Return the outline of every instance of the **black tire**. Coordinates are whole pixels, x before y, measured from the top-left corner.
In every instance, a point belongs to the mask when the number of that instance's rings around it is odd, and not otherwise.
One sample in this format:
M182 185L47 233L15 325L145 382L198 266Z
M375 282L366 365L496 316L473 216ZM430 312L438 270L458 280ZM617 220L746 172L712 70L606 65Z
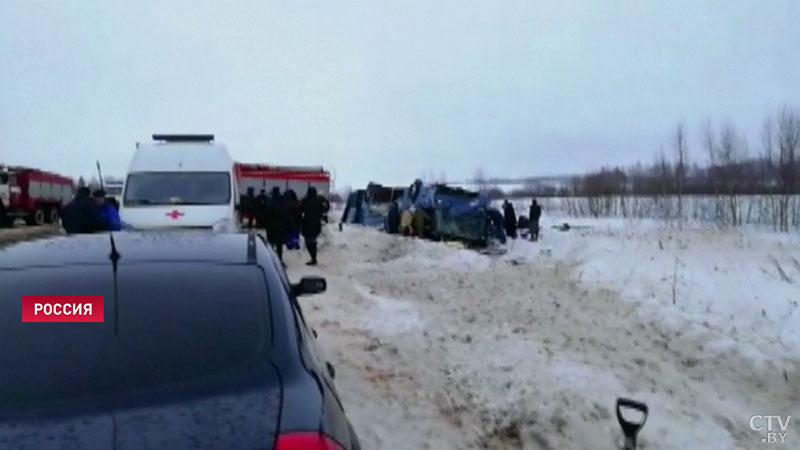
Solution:
M8 221L7 212L5 207L2 201L0 199L0 228L5 228Z
M26 217L26 225L43 225L45 222L46 216L43 209L37 208L34 212Z
M59 209L54 207L50 209L49 213L47 216L47 222L50 223L55 224L59 223L60 218Z

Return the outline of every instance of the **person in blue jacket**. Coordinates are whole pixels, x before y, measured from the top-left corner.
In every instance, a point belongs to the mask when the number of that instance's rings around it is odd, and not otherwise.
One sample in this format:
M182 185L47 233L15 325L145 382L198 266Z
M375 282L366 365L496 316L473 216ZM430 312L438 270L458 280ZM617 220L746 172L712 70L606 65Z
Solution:
M103 231L117 231L121 230L121 220L117 209L111 200L106 198L106 193L102 190L96 190L93 194L94 199L98 206L99 223L101 223L104 229Z

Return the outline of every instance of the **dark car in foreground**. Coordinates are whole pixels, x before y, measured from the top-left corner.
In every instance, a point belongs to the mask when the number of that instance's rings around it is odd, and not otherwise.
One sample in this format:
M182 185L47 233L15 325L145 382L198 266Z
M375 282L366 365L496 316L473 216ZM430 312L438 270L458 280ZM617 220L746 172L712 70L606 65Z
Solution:
M128 232L60 237L21 243L0 250L0 449L119 449L357 450L360 446L333 384L334 369L321 355L316 343L316 333L305 321L297 297L324 291L325 279L310 277L292 285L277 258L260 237L254 235L172 231L143 233ZM47 323L21 321L23 296L103 296L103 322Z

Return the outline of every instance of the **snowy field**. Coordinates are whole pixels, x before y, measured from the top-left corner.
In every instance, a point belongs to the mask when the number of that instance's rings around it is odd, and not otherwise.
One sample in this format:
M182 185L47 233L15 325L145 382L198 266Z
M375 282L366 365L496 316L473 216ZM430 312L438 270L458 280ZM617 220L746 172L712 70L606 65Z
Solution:
M616 397L625 396L647 402L651 413L639 437L641 449L723 449L800 448L800 236L753 232L724 232L710 229L668 230L655 223L614 220L544 219L541 242L513 242L505 255L492 257L448 245L393 236L354 226L329 229L317 269L303 266L306 256L292 251L287 258L291 279L313 273L326 275L329 288L326 294L301 299L308 319L318 332L321 346L337 369L337 386L365 449L617 449L622 440L614 409ZM765 445L747 423L753 414L793 415L785 445ZM550 229L550 224L566 222L591 226L566 232Z
M769 230L778 230L780 221L780 204L785 203L787 225L796 233L800 228L800 196L795 195L784 198L779 196L757 195L745 195L732 197L692 195L683 197L680 201L677 196L659 197L633 196L621 196L588 198L584 197L551 197L538 199L546 214L561 214L576 217L633 218L639 219L656 218L677 223L680 216L686 222L700 224L705 227L727 227L733 225L757 226ZM518 214L528 214L529 199L518 199L513 202ZM499 207L502 201L494 204Z

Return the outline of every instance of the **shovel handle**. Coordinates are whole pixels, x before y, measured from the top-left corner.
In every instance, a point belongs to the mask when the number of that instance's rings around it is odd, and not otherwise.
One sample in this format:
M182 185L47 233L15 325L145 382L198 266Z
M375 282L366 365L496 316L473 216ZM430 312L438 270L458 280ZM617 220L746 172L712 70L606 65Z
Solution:
M625 438L624 450L636 450L637 435L640 430L646 421L649 411L647 405L641 402L625 398L617 398L616 412L619 423L623 431ZM641 422L631 422L624 419L621 412L623 408L635 409L643 414Z

